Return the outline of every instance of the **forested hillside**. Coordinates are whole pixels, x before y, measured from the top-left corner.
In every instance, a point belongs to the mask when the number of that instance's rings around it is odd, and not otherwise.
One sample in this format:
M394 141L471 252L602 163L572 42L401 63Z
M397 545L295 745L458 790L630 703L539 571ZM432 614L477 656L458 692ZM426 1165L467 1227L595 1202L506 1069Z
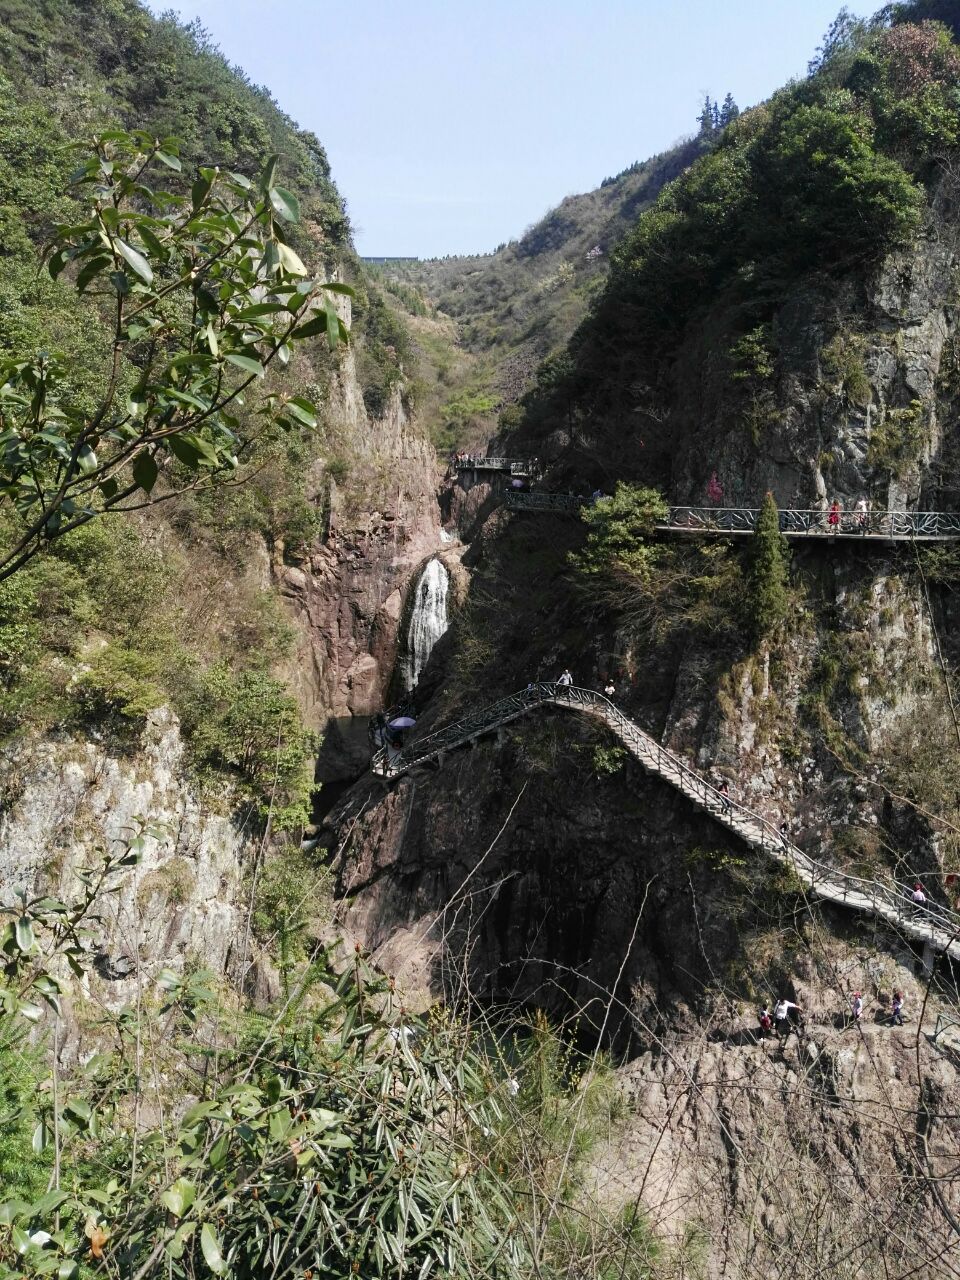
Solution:
M824 382L835 384L839 398L828 410L860 412L866 404L864 358L886 302L878 296L880 266L895 251L925 240L932 248L955 197L957 49L944 29L920 20L933 6L895 6L871 28L846 16L834 25L811 76L740 116L722 135L717 146L665 191L614 252L609 281L562 358L542 367L538 392L528 400L530 431L541 436L564 424L593 442L617 441L658 484L703 487L725 447L768 456L801 415L815 415ZM918 398L907 375L892 386L880 414L914 412L926 420L933 408L928 394ZM910 445L891 443L890 472L908 468ZM819 453L828 471L833 442L824 424ZM730 491L754 483L749 471ZM876 445L877 483L884 466ZM936 11L950 17L949 4Z
M280 790L289 824L305 820L311 776L311 749L298 709L277 677L294 635L256 549L296 558L329 523L332 484L348 509L354 493L376 502L375 474L362 442L332 405L338 361L323 337L300 344L287 371L270 381L287 396L304 395L321 406L319 430L303 427L313 416L300 407L294 429L264 431L244 455L237 475L184 476L152 511L83 526L0 586L0 725L7 736L27 728L109 727L121 736L137 729L147 711L170 699L183 721L199 778L224 772L235 779L245 802L267 803L278 732L286 745ZM283 224L289 246L317 275L347 277L353 284L352 357L368 413L380 417L400 387L404 334L376 292L367 290L352 250L346 214L320 141L288 120L269 95L227 65L200 27L152 17L133 0L46 0L38 4L7 0L0 8L0 354L17 362L51 350L66 371L65 393L91 414L108 378L113 338L110 305L102 291L40 269L41 253L59 225L82 217L84 189L70 184L98 134L120 127L170 142L175 159L151 165L152 178L173 194L188 192L200 166L215 166L253 180L275 154L279 184L296 196L298 219ZM124 387L133 387L139 355L132 354L119 373ZM3 539L12 545L18 532L7 513Z
M663 186L679 174L715 140L712 124L692 140L603 180L597 190L569 197L515 240L486 256L445 258L414 263L384 263L379 269L397 305L412 318L426 417L434 423L434 434L440 445L475 444L496 430L501 412L507 410L506 424L515 420L510 408L530 386L539 362L559 351L583 318L607 275L613 250L641 211L655 200Z

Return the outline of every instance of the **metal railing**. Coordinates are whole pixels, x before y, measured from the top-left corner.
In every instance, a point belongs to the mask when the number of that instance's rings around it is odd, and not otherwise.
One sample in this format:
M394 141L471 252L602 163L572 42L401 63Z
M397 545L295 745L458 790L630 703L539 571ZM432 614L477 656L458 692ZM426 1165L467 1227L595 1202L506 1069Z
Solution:
M539 473L540 465L538 459L512 459L496 456L466 455L457 459L455 464L458 470L493 470L506 472L512 475L523 476Z
M720 791L680 756L668 750L622 713L607 696L581 687L540 682L491 704L402 749L388 746L373 753L372 769L386 778L395 778L528 713L548 705L580 710L603 720L632 755L651 772L663 778L753 847L791 869L815 896L887 919L912 937L960 959L960 916L934 903L914 904L906 887L847 874L811 858L790 841L768 818Z
M890 539L960 539L960 513L929 511L845 511L836 513L835 523L831 523L831 511L818 509L781 509L779 513L781 531L789 536L834 537L840 535L857 535ZM709 532L750 533L755 529L760 512L758 508L706 508L679 506L669 508L666 519L657 523L656 528L665 531L672 529ZM507 508L516 510L576 513L594 499L570 494L509 492L506 497Z
M510 509L544 511L578 512L582 506L589 503L590 499L574 495L540 492L509 491L506 496L506 506Z
M780 509L780 528L784 533L831 536L841 533L890 537L960 537L960 513L929 511L840 511L833 513L824 509ZM752 532L756 525L761 510L754 508L719 508L671 507L666 520L660 523L659 527L744 532Z

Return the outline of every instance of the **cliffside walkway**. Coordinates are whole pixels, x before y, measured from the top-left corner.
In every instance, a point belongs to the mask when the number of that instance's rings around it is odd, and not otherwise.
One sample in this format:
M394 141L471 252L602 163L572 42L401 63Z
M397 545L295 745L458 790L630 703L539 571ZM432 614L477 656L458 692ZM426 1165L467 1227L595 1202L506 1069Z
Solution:
M576 711L604 722L646 771L663 779L750 846L792 870L811 895L890 922L901 934L960 960L960 915L928 903L920 908L911 901L907 888L846 874L811 858L785 838L768 819L722 794L686 761L669 751L627 717L606 696L591 690L548 683L540 683L488 706L400 750L392 747L377 749L371 762L374 772L386 778L397 778L422 765L441 760L446 752L469 744L522 716L550 707Z
M489 470L506 473L512 476L527 477L538 474L540 470L540 463L535 459L512 459L496 456L465 455L456 459L455 467L458 471L467 470Z
M859 518L856 512L842 512L838 527L828 526L828 511L817 509L781 509L780 514L781 531L788 539L803 540L819 538L832 541L838 539L890 542L934 542L960 539L960 513L929 511L872 511ZM656 529L664 533L697 536L749 537L753 532L760 513L759 508L702 508L679 506L669 508L667 519L656 524ZM590 499L568 494L511 491L506 494L506 506L512 510L543 513L576 514Z

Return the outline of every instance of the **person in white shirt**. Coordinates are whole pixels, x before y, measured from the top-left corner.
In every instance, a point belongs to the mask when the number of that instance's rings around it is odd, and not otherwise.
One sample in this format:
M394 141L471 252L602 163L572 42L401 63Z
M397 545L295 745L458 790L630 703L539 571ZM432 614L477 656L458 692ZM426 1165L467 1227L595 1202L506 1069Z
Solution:
M556 682L560 687L567 688L571 687L573 684L573 678L569 669L566 667Z
M790 1011L795 1010L800 1014L800 1005L782 998L775 1004L774 1015L775 1029L778 1035L785 1040L791 1031L795 1029L790 1017Z
M859 1024L862 1017L863 1009L863 1001L861 993L858 991L853 994L851 1005L852 1015L854 1023Z
M865 498L861 496L855 504L855 515L857 526L862 534L866 534L868 525L869 509L868 504Z

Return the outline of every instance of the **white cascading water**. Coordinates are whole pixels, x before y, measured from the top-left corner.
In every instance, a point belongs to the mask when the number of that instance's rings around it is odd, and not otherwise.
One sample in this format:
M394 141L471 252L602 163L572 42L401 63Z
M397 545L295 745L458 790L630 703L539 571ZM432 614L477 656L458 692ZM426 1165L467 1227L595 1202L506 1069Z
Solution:
M417 582L411 608L405 648L401 663L401 671L405 689L409 691L415 687L435 645L448 628L447 599L449 584L449 573L441 561L437 558L428 561Z

